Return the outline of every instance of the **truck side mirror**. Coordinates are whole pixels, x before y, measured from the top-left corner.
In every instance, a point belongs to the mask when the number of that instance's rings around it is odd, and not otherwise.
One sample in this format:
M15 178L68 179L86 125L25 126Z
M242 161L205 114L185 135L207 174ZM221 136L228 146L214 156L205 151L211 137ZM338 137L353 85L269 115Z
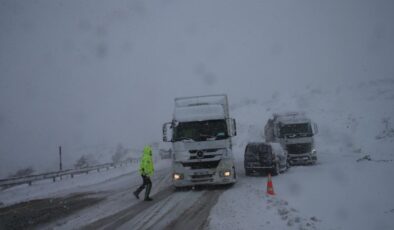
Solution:
M168 123L163 124L162 133L163 131L163 142L171 142L172 140L172 123L170 122L166 122Z
M228 126L228 136L233 137L231 136L236 136L237 134L236 127L236 123L235 119L231 118L227 120Z
M318 127L316 123L313 123L313 134L318 134Z

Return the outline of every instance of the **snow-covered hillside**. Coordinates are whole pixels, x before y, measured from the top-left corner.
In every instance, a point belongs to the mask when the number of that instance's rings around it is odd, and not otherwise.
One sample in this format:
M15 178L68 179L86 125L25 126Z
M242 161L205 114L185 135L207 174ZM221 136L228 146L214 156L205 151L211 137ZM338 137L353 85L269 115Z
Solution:
M313 166L293 166L288 172L273 178L277 197L269 197L265 195L266 177L244 177L242 173L238 184L223 194L211 213L211 229L261 229L265 227L277 229L392 229L394 225L394 207L392 175L394 175L394 141L393 132L394 108L392 104L394 97L394 79L384 79L360 82L324 90L308 87L302 92L293 92L287 95L276 94L267 100L263 99L245 100L238 105L233 106L233 114L238 120L238 134L235 151L238 164L238 170L243 171L243 153L246 142L263 139L263 126L273 112L303 110L318 123L320 132L317 136L318 164Z
M263 128L266 122L275 112L294 111L304 111L319 125L319 134L317 138L319 151L323 154L327 152L343 152L354 153L355 158L367 153L378 160L383 160L394 155L392 149L394 142L394 108L392 104L394 100L394 78L355 82L350 85L327 87L316 87L308 86L301 90L290 92L273 94L271 98L262 98L244 99L232 106L232 115L238 120L239 134L236 138L239 148L245 147L245 141L254 140L263 140Z

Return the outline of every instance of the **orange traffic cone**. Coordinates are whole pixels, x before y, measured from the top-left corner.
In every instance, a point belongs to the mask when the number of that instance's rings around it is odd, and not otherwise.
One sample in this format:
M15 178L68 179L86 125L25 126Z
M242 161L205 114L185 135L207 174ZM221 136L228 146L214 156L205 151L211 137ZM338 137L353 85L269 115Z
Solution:
M267 189L267 194L271 195L275 195L273 187L272 179L271 178L271 174L268 174Z

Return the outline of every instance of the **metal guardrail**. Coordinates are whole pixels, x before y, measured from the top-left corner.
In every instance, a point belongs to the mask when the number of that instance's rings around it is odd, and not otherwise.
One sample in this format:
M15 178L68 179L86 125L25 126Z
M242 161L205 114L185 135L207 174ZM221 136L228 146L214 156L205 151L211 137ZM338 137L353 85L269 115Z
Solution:
M125 165L131 164L133 160L127 160L122 162L114 163L109 163L91 166L83 168L77 169L71 169L60 171L32 175L20 177L16 177L4 179L0 179L0 187L3 189L18 185L25 184L32 185L33 182L43 180L52 179L54 183L57 178L61 180L63 176L69 176L73 179L74 175L83 174L87 174L92 171L96 171L98 172L103 169L109 170L110 168L114 168L121 167Z

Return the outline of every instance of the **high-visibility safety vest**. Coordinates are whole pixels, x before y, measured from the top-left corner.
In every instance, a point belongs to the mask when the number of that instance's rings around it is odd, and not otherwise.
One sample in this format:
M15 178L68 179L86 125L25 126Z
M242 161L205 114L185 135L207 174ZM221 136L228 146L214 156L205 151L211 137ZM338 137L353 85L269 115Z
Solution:
M154 171L154 169L152 157L152 151L151 147L147 145L148 146L145 146L143 150L143 154L141 159L139 172L143 175L152 176Z

